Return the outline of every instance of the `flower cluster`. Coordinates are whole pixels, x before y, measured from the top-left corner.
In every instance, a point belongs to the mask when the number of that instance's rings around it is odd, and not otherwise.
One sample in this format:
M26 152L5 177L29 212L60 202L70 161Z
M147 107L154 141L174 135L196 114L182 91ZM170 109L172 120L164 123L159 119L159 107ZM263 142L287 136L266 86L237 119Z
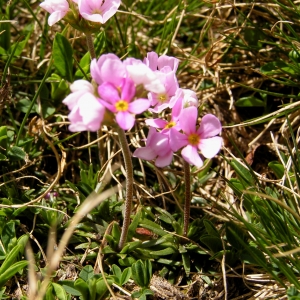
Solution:
M99 23L103 24L104 23L115 14L119 6L120 6L121 0L62 0L46 0L40 4L41 7L51 14L48 20L49 27L57 22L62 19L70 12L70 16L67 18L71 25L76 24L76 19L80 20L82 18L88 21ZM73 22L69 21L73 18Z
M145 147L137 148L133 156L147 160L155 160L156 167L164 167L170 164L174 153L181 149L181 156L189 163L201 168L203 162L198 153L199 149L204 157L211 158L217 154L222 144L222 139L219 135L222 127L218 118L210 114L205 115L202 119L200 126L197 126L198 114L198 100L196 95L193 91L180 88L177 80L176 73L179 62L176 58L163 55L159 57L155 52L150 52L143 61L129 57L122 62L115 54L104 54L97 60L92 60L90 68L92 83L85 80L75 81L71 86L71 94L63 100L70 110L69 119L71 123L69 130L74 131L97 131L110 116L113 122L109 124L116 124L124 130L130 130L135 124L135 115L148 111L160 116L170 115L170 119L160 118L147 119L146 124L150 127Z

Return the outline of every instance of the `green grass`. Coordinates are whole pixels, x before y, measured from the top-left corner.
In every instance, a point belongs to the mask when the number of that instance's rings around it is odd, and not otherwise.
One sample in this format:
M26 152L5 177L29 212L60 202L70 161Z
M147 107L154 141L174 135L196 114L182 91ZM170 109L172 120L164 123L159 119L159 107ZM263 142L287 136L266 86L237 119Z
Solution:
M268 299L300 299L299 225L300 221L299 179L299 142L300 8L292 1L263 1L255 5L249 1L237 3L206 1L155 1L123 1L119 12L104 25L93 37L96 55L112 52L123 58L129 57L144 58L149 50L177 57L180 61L178 79L181 87L194 89L200 99L201 115L212 112L222 120L224 145L220 154L199 170L192 168L192 196L191 221L187 240L182 237L184 192L183 167L178 154L168 168L158 169L151 163L134 159L134 203L127 242L122 250L118 249L122 219L125 174L117 136L109 129L103 127L102 162L99 158L95 133L72 133L68 131L67 108L61 103L69 92L69 84L76 79L89 78L89 54L84 35L62 21L50 28L47 24L47 14L34 1L1 1L0 46L0 121L0 296L4 299L60 299L114 299L125 295L145 299L185 296L196 300L200 291L209 300L218 292L222 299L236 299L244 295L245 299L257 299L261 295ZM132 152L146 135L143 114L128 136ZM64 44L64 59L60 61L58 42Z

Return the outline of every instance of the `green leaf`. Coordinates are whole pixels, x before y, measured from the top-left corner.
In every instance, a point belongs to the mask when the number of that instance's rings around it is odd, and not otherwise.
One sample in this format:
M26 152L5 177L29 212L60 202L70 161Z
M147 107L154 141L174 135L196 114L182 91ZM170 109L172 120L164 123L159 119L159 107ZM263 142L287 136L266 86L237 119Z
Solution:
M16 146L12 146L9 150L8 153L7 153L11 160L24 160L26 156L26 154L22 148Z
M133 241L135 242L130 242L126 243L122 250L119 252L122 254L130 253L131 252L135 249L142 245L142 241Z
M175 250L174 247L168 247L166 248L161 250L155 251L151 251L151 255L159 256L163 256L175 253L177 252L176 248Z
M102 279L104 278L99 278L96 283L96 292L98 296L97 299L104 299L104 297L106 294L108 290L107 286L104 280ZM112 285L112 281L109 279L107 279L108 284L111 285Z
M84 267L81 271L79 275L79 278L84 279L82 280L87 281L91 278L94 277L94 270L92 266L88 265Z
M257 98L253 96L248 96L250 97L243 97L239 99L235 102L235 106L240 107L265 107L265 103L264 101Z
M67 299L67 295L66 292L61 285L52 282L51 285L52 283L53 290L56 297L60 300L65 300Z
M220 238L220 234L219 233L212 222L206 219L206 220L203 221L203 223L208 234L209 235L214 236Z
M234 160L230 162L230 165L233 167L237 174L238 178L248 186L253 186L255 183L251 173L249 170L236 160Z
M141 287L145 287L145 288L149 286L152 275L152 265L150 260L142 261L143 260L138 260L133 264L131 268L132 270L132 277L137 284Z
M203 243L214 253L221 251L223 248L222 242L220 238L220 237L213 236L209 235L211 236L204 236L200 238L200 241Z
M18 272L22 270L26 265L27 267L28 262L26 261L19 261L12 265L2 273L0 273L0 287L2 287L7 281L8 280L12 277ZM2 270L2 265L1 268Z
M262 67L261 68L261 72L267 75L272 75L285 73L292 74L296 74L297 72L295 66L290 65L283 61L279 60L278 61L274 61L266 64Z
M81 294L81 296L83 300L89 300L89 287L88 285L83 279L79 278L75 281L74 286L74 288L80 292Z
M1 126L0 129L0 151L4 153L5 155L7 151L7 127L5 126Z
M117 279L117 283L122 285L121 282L120 277L121 279L122 273L122 272L120 268L118 268L120 267L114 264L113 266L112 264L112 271L114 275L115 275Z
M65 280L57 282L64 288L66 292L72 295L77 296L81 296L80 290L79 292L75 287L74 288L75 283L74 281L68 280Z
M263 267L267 264L266 259L263 253L258 249L252 246L250 246L246 248L247 252L245 250L240 256L240 258L243 262L258 265Z
M129 267L125 269L124 269L121 276L120 283L122 285L126 284L130 278L132 273L131 270L131 268Z
M188 275L189 277L190 271L190 257L189 253L182 253L182 258L184 269L187 277Z
M120 266L127 267L131 266L132 264L136 262L136 260L134 258L130 256L131 257L127 257L123 259L119 259L118 262Z
M15 225L15 221L8 221L4 226L2 231L1 236L2 243L7 253L8 252L15 246L15 245L17 241L16 236Z
M246 242L246 236L245 234L236 224L232 223L227 223L226 226L226 237L228 241L235 249L239 250L243 250L245 249L243 241L244 242ZM241 241L242 239L242 243Z
M64 78L70 82L74 81L73 80L73 51L71 46L69 42L62 34L58 33L57 33L54 40L53 47L53 53L52 53L54 61L54 65L59 74Z
M282 164L276 161L271 161L273 162L268 163L268 167L270 167L278 179L281 179L283 177L284 173L284 168Z
M47 82L50 82L51 86L51 98L55 100L64 98L69 90L69 86L68 82L64 79L63 79L57 74L53 73L47 80Z
M142 211L140 210L138 210L138 211L134 217L128 229L127 241L131 241L131 240L134 235L136 231L136 229L140 221L142 215Z
M31 101L29 99L25 98L20 100L16 103L16 108L20 111L24 113L27 113L31 106ZM38 108L37 104L33 104L33 108L31 109L30 113L36 113L38 110Z
M300 300L300 293L294 286L290 286L287 291L288 300Z

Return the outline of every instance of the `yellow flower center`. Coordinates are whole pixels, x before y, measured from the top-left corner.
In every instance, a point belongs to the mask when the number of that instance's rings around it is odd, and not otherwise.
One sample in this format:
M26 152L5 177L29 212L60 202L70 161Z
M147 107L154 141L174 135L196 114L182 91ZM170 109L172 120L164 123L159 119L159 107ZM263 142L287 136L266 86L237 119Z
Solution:
M92 14L100 14L101 16L102 12L100 9L94 9L92 12Z
M193 146L197 146L199 144L200 138L198 134L194 133L193 133L188 136L188 140L189 144Z
M167 95L165 94L161 94L157 97L159 102L162 103L166 102L168 99Z
M129 103L123 100L118 100L120 101L116 102L115 107L118 112L123 112L127 111L129 106L128 104Z
M164 128L164 129L168 129L173 127L177 124L173 121L170 121Z

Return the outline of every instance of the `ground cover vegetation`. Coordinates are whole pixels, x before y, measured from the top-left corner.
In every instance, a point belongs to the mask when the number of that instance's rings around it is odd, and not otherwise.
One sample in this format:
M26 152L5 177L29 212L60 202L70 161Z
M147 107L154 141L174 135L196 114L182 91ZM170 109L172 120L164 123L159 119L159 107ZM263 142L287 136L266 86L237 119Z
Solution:
M300 231L299 175L300 161L299 146L300 7L298 1L164 1L88 1L5 1L1 1L0 40L1 87L0 92L0 164L0 299L300 299L299 271Z

